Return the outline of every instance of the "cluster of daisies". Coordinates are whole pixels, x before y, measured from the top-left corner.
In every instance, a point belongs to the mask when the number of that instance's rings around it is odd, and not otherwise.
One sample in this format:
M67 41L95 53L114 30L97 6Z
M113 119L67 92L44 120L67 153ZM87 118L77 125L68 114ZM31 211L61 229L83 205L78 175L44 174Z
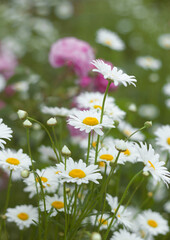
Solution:
M116 105L115 99L107 95L109 87L112 81L116 85L123 85L126 87L131 84L135 86L136 80L134 76L129 76L121 70L115 67L112 67L101 60L93 60L92 63L94 67L93 71L98 72L108 81L108 85L104 94L97 92L85 92L76 97L74 101L77 107L72 109L42 106L41 111L46 114L59 117L64 117L70 131L71 139L74 143L79 144L83 154L82 159L74 160L71 156L71 151L65 146L61 149L57 146L55 149L48 146L41 146L39 149L42 161L49 163L48 159L52 160L48 167L41 169L34 169L34 160L21 150L4 149L5 139L11 139L12 130L0 121L0 146L2 149L0 152L0 165L10 176L14 182L24 177L23 181L25 185L24 190L32 199L35 196L40 196L40 200L38 206L26 205L20 205L13 208L7 208L5 214L8 222L15 222L20 230L27 228L32 224L38 223L42 212L51 217L64 213L67 229L64 233L69 235L69 231L72 227L76 230L69 239L75 239L75 234L81 225L86 226L90 225L94 226L98 233L102 234L104 240L108 239L108 233L112 232L111 240L126 239L151 240L159 234L165 235L169 230L167 220L163 218L160 214L149 209L144 211L130 206L123 205L123 201L113 194L109 194L102 189L107 189L110 178L114 179L116 175L119 165L124 165L128 162L132 164L140 162L144 164L141 172L145 176L151 176L151 182L155 185L162 183L168 187L170 180L170 173L166 167L165 161L161 159L160 154L156 152L151 144L147 145L144 134L125 121L126 113ZM160 127L155 131L156 141L155 145L162 151L170 152L170 125ZM23 124L27 127L31 127L31 120L24 111L20 110L18 114L21 119L26 119ZM117 130L124 135L125 140L114 138L104 133ZM54 117L47 121L48 125L54 127L56 123L56 119ZM98 201L104 202L102 209L96 208ZM143 128L151 127L151 122L146 122ZM68 216L73 217L70 221ZM109 211L105 209L106 205Z

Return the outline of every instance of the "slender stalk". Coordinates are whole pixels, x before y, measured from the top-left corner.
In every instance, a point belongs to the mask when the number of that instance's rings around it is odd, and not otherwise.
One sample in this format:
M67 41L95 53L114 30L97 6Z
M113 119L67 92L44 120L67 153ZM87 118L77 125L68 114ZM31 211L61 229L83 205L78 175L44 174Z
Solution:
M33 162L32 157L31 149L30 144L29 130L27 127L27 139L28 151L31 161L32 169L33 171L35 184L37 196L38 204L38 211L39 225L38 223L39 228L38 226L39 232L39 240L41 239L41 231L42 233L41 224L41 212L39 202L40 198L39 200L39 195L37 183L36 178L36 173Z
M86 164L88 165L89 156L90 150L90 143L91 133L89 133L88 136L88 146L87 153Z
M58 154L56 150L56 152L58 157L57 158L59 160L61 160L61 155L60 150L57 146L57 140L55 131L55 127L53 125L52 128L54 138L56 145L56 147L58 151ZM59 155L60 156L58 156L58 155Z
M104 113L104 109L106 97L108 93L109 88L111 84L111 81L108 81L108 82L104 96L102 104L101 114L100 119L100 123L102 123ZM95 165L97 162L98 149L99 145L100 135L98 135L97 140L96 146L95 159Z
M144 130L146 127L147 126L145 126L141 127L140 129L138 129L126 138L125 141L127 141L135 134L140 131Z
M116 210L109 225L107 230L104 236L104 240L106 240L110 231L112 224L121 205L123 202L130 187L134 181L143 171L143 169L137 173L131 180L127 186L119 203L117 208L116 209Z
M43 128L44 128L44 129L46 132L51 142L54 153L56 154L57 160L59 163L58 155L56 151L54 142L48 130L44 125L45 124L43 124L37 120L33 118L29 117L28 118L28 119L37 123Z
M8 185L7 194L6 201L4 209L4 214L5 214L9 203L10 193L11 186L12 184L11 185L12 177L12 171L14 170L10 170L10 173Z

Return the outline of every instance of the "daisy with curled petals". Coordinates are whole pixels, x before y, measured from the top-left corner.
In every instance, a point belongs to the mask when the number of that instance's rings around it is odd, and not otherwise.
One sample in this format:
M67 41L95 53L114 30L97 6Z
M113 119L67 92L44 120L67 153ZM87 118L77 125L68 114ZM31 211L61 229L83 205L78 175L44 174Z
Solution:
M27 154L24 154L22 149L21 149L17 151L9 149L4 150L0 151L0 164L4 169L13 170L18 170L29 169L29 167L31 164L31 160Z
M126 229L120 229L119 232L115 232L111 238L110 240L142 240L142 238L141 238L135 234L133 233L128 232Z
M45 168L47 169L37 170L36 171L37 175L36 179L38 191L39 193L41 190L41 186L39 181L41 178L41 181L44 192L49 193L55 193L58 188L58 177L51 168ZM31 198L37 193L36 191L36 187L35 183L34 174L32 173L30 173L29 177L25 179L24 180L24 184L25 182L26 186L24 189L25 192L29 192L30 193L29 196Z
M4 139L10 140L12 136L12 132L11 128L10 128L6 125L3 123L3 119L0 118L0 148L4 149L2 148L4 148L4 144L6 144L6 141Z
M156 138L156 144L161 147L161 149L169 152L170 154L170 125L164 125L166 126L162 126L158 128L155 132Z
M116 33L106 29L102 28L97 31L96 42L103 45L108 47L114 50L121 51L125 49L125 44L123 42Z
M88 108L86 109L90 108L90 106L91 104L98 105L102 106L103 98L104 98L104 94L103 94L99 92L84 92L82 93L78 96L76 98L76 103L77 103L79 108ZM106 99L106 106L108 102L109 103L114 103L114 101L115 101L113 97L111 97L107 96Z
M101 73L104 77L106 79L112 82L114 82L115 86L116 86L121 83L122 83L126 88L128 84L132 84L132 85L136 86L134 82L138 82L137 81L135 78L135 76L130 76L125 73L124 74L122 70L118 70L118 68L116 67L111 68L111 66L105 63L101 60L97 59L99 60L94 60L91 62L96 68L93 69L94 73L95 72Z
M101 124L100 122L100 118L101 114L96 111L89 110L85 111L85 110L83 111L77 111L74 115L70 115L68 120L68 124L75 127L76 129L80 129L80 131L84 131L87 133L89 133L94 130L98 135L103 135L103 133L101 129L103 127L108 127L112 128L116 127L113 124L113 120L109 119L107 116L103 116L103 120Z
M116 218L119 224L123 224L126 227L130 229L132 228L131 219L131 212L126 209L125 208L123 205L121 205L116 215ZM116 210L118 206L118 199L117 197L113 197L109 194L107 194L106 199L111 208L111 212L114 213L115 213Z
M145 172L150 172L156 182L158 182L162 180L167 186L168 188L168 184L170 183L170 173L167 169L167 168L163 166L166 163L163 161L159 161L159 154L156 154L150 143L148 148L147 145L148 144L140 143L140 147L136 143L136 148L138 152L138 161L142 161L143 162L145 166L143 170Z
M55 194L55 195L51 197L52 196L45 196L46 211L49 213L50 212L51 212L50 216L52 217L57 215L58 211L60 212L64 212L64 200L63 196L59 196ZM42 200L40 203L41 212L42 211L44 211L44 204Z
M150 234L154 236L158 236L156 235L160 234L166 235L167 232L169 232L168 221L163 218L158 212L153 212L153 211L149 209L144 211L138 216L138 219L137 219L140 226L149 234Z
M6 213L7 221L10 222L15 222L20 230L23 230L25 228L29 228L31 224L35 224L34 221L37 222L38 222L38 212L37 208L36 208L31 205L19 205L14 208L8 208Z
M66 169L65 171L65 166L63 163L57 164L56 163L57 169L57 171L59 171L60 178L61 176L60 182L65 182L69 183L69 182L78 184L79 185L83 183L87 184L91 181L97 184L100 183L96 180L101 179L102 179L102 175L99 172L98 166L92 164L88 166L86 166L86 163L82 162L84 161L80 159L78 162L74 162L72 158L68 158L66 162Z

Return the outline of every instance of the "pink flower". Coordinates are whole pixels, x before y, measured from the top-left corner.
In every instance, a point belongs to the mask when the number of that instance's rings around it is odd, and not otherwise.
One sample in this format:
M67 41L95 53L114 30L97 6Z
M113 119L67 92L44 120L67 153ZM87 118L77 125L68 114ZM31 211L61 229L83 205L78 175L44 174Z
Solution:
M79 81L79 83L81 87L85 87L89 86L92 82L93 81L92 78L91 78L87 76L83 76L85 77L81 77Z
M16 59L12 52L11 52L7 49L5 49L0 43L0 74L2 74L7 80L14 75L14 72L17 65L18 64Z
M84 41L78 39L73 37L68 37L61 39L54 43L51 48L49 55L49 60L51 65L55 68L56 68L60 67L64 65L71 66L74 70L77 75L81 77L86 76L87 76L90 69L91 69L91 65L90 62L95 58L93 49L92 49L90 45Z

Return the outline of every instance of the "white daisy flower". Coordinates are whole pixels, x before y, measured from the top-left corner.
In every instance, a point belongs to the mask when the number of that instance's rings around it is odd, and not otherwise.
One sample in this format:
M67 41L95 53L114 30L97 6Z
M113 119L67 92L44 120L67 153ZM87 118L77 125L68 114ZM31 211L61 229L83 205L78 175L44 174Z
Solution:
M159 36L158 40L158 44L163 48L166 49L170 49L170 35L168 32L167 34L163 34Z
M93 165L86 166L86 163L82 162L84 161L80 159L79 162L74 162L72 158L68 158L66 162L66 169L65 171L65 166L63 163L57 164L56 163L57 169L58 172L59 170L59 176L60 174L61 178L60 182L67 182L75 183L79 185L83 183L88 184L90 180L91 181L97 184L100 183L96 180L101 179L102 179L102 175L99 173L97 173L101 170L99 170L97 165Z
M121 51L125 49L125 45L124 43L119 37L116 33L106 29L102 28L97 31L96 38L96 42L103 45L108 47L114 50Z
M53 149L51 147L42 145L42 146L39 147L38 150L40 153L41 154L40 159L44 162L49 162L47 161L51 160L56 162L57 161L56 154L55 154ZM57 150L56 148L56 152L58 152Z
M136 60L136 64L144 69L158 70L160 69L162 65L161 61L150 56L141 56L143 57L138 57Z
M165 103L166 107L169 108L170 108L170 98L166 100Z
M128 228L132 228L131 219L131 212L126 209L125 208L123 205L121 205L116 215L117 220L119 224L123 224L124 226ZM111 212L114 213L115 213L116 210L118 206L118 199L117 197L113 197L109 194L107 194L106 199L111 208Z
M163 161L159 161L159 154L156 154L150 143L148 148L147 145L148 144L140 143L140 148L138 144L135 144L139 155L138 157L138 161L142 161L143 162L145 166L143 170L145 172L150 172L156 182L159 182L161 179L168 187L168 185L170 182L170 173L167 169L167 168L163 166L166 163Z
M109 117L115 121L115 120L120 121L125 118L126 113L117 106L114 104L107 105L107 103L104 110L104 113Z
M29 169L29 168L31 165L31 160L27 154L23 153L23 151L24 150L20 149L17 151L9 149L4 150L0 151L0 164L3 168L13 170L18 170Z
M99 150L97 158L97 162L104 162L108 164L109 166L110 164L110 163L115 161L117 154L117 152L115 148L114 147L110 147L106 149L106 148L103 147ZM89 158L90 160L94 160L95 158L95 150L92 149L90 152Z
M36 171L36 172L39 176L41 180L44 192L49 193L55 193L58 188L58 179L57 174L55 174L53 170L50 168L45 168L47 169L37 170ZM29 196L31 199L36 193L36 187L34 178L34 174L32 173L30 173L29 177L25 179L24 178L24 182L27 186L24 189L25 192L29 192L30 193ZM36 178L37 186L39 193L41 190L41 186L39 182L38 176ZM57 173L57 168L56 171Z
M118 129L127 137L128 137L137 130L139 129L133 127L128 123L124 121L121 121L118 126ZM144 135L140 132L135 133L131 138L130 136L130 140L139 141L143 141L145 139Z
M140 106L139 105L138 111L139 115L144 118L152 120L156 118L156 116L157 118L160 112L158 107L152 104L144 104Z
M8 139L9 141L12 137L12 133L13 131L8 126L1 122L3 122L3 119L0 118L0 148L2 148L3 150L5 143L6 145L6 141L3 139Z
M7 221L10 222L15 222L20 230L23 230L25 228L29 228L31 224L35 224L34 221L37 222L38 222L38 213L37 208L36 208L31 205L19 205L21 206L17 206L14 208L8 208L6 213Z
M46 211L49 213L50 212L51 212L50 216L52 217L57 215L58 212L64 212L64 200L63 196L59 196L55 194L55 195L51 197L52 196L45 196ZM41 211L44 211L44 202L42 201L41 200L40 205Z
M156 235L161 234L165 235L169 230L168 223L168 221L163 218L158 212L154 212L149 209L144 211L139 215L138 220L138 221L141 227L145 230L150 234L154 236L158 236Z
M91 104L98 105L102 106L102 105L104 94L103 94L99 92L84 92L82 93L78 96L76 98L76 103L77 103L79 108L86 108L86 109L90 108ZM113 97L111 97L107 96L106 99L106 104L104 105L110 104L115 102L113 101L115 101Z
M111 216L110 218L109 214L105 214L105 212L102 216L100 213L97 217L97 222L96 219L96 215L91 215L90 217L90 221L92 225L94 225L96 221L96 226L99 226L100 224L100 230L107 229L109 227L111 220ZM94 212L97 214L97 211Z
M160 146L161 149L169 152L170 154L170 125L165 125L160 127L155 131L156 139L156 143L159 147Z
M120 229L119 232L115 232L111 238L110 240L142 240L142 238L141 238L135 234L133 233L128 232L126 229Z
M124 74L122 70L118 70L118 68L116 67L111 68L111 66L103 62L103 61L99 59L97 60L93 60L91 63L96 67L92 70L95 72L101 73L104 77L106 79L110 81L114 82L115 86L116 86L121 83L122 83L126 88L128 84L132 84L132 85L136 86L134 82L137 82L137 79L136 81L135 76L130 76L125 73Z
M138 155L138 151L136 149L136 145L135 147L134 143L130 142L126 142L126 145L127 149L123 152L120 154L118 161L118 163L123 163L128 162L135 163L137 160Z
M74 115L70 115L68 120L68 124L75 127L76 129L80 129L80 131L84 131L87 133L88 133L94 130L98 135L103 135L103 133L101 130L102 127L108 127L113 128L115 127L113 121L106 116L103 116L103 121L104 122L100 123L100 116L101 114L96 111L89 110L87 111L83 110L85 111L77 111Z
M166 84L163 86L163 93L168 96L170 97L170 82Z
M63 108L56 107L52 107L42 106L41 108L41 112L45 114L48 114L54 116L66 117L72 113L72 110L65 108L61 107Z

